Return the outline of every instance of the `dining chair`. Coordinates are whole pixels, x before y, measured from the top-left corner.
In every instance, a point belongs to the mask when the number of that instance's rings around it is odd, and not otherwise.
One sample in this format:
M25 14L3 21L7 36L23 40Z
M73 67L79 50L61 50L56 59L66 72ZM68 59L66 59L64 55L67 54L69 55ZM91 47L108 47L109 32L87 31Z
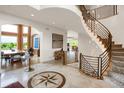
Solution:
M21 55L19 54L14 54L16 55L12 55L11 58L11 64L13 65L14 62L16 62L20 61L21 63Z
M21 60L22 62L26 62L30 57L29 53L28 52L27 50L23 56L21 56Z
M7 66L8 61L10 64L10 59L12 58L8 55L4 55L4 52L1 52L1 69L3 65L3 58L5 62L5 66Z
M4 56L4 52L1 51L1 68L2 68Z

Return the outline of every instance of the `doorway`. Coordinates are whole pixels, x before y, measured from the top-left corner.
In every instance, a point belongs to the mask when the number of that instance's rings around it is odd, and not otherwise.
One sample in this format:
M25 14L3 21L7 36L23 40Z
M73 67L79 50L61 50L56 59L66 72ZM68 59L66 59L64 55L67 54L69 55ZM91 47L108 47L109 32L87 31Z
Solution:
M67 62L69 63L73 63L78 61L78 33L77 33L73 31L68 31L67 38Z

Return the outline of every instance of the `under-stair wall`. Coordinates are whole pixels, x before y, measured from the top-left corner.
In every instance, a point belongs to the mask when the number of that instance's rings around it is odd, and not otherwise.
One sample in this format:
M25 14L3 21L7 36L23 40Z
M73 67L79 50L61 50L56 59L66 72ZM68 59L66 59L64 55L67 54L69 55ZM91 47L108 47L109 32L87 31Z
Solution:
M124 47L124 14L123 9L124 11L124 5L118 5L117 8L117 15L107 18L100 20L99 21L103 24L109 29L112 34L113 38L113 42L114 41L118 44L122 44Z

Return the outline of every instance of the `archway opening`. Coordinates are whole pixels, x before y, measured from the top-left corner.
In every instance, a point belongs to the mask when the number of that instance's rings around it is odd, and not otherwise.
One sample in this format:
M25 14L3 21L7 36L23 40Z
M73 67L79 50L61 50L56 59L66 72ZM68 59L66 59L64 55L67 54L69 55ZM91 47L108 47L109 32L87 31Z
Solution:
M36 36L40 35L38 30L37 30L33 27L29 25L19 24L5 24L1 25L1 34L0 41L1 41L0 45L1 51L1 60L0 65L3 70L8 70L6 71L19 68L24 67L28 65L28 61L25 61L26 57L25 53L27 52L29 48L33 48L34 50L37 48L34 48L33 45L32 39L34 35L35 36L36 34ZM37 46L38 53L34 53L37 51L35 51L34 52L33 54L39 56L40 56L40 45L39 44L38 47ZM39 63L36 61L32 61L32 64ZM40 44L39 42L37 43ZM33 57L32 58L33 60Z

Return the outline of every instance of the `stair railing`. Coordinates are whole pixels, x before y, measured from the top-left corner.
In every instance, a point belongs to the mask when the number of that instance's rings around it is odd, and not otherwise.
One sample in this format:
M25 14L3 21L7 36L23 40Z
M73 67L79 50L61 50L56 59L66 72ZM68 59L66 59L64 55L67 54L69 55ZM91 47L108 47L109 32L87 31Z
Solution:
M92 56L88 56L80 54L80 67L79 65L80 70L87 74L92 75L90 76L94 76L100 79L104 78L103 77L104 72L107 70L110 65L111 61L111 52L112 36L109 30L101 23L88 12L84 5L81 5L80 8L84 20L91 32L92 34L93 32L94 36L98 36L97 37L102 43L104 45L105 51L97 57ZM92 74L91 72L92 70Z
M102 6L101 6L97 8L88 10L93 17L99 20L103 19L114 16L118 14L117 11L117 5L104 5ZM108 13L108 11L109 11L109 12Z

